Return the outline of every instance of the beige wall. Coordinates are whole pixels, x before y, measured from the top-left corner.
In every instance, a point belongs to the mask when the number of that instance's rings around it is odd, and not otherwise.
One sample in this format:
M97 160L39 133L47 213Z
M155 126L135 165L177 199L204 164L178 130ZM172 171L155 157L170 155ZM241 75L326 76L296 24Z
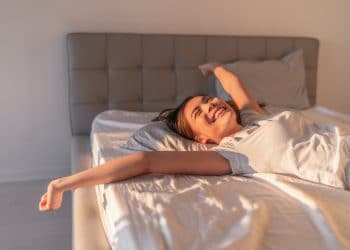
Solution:
M130 0L125 1L113 0L62 0L58 1L30 0L0 0L0 81L1 85L0 98L0 112L1 116L0 129L0 181L62 175L69 173L69 140L70 136L67 100L67 90L65 33L78 31L101 32L183 33L208 34L267 35L312 36L320 39L318 104L346 113L350 114L350 70L347 62L350 58L350 33L346 31L346 25L350 24L349 10L350 4L349 0L296 0L292 1L274 0L209 1L201 0L179 0L175 1L157 0L140 1Z

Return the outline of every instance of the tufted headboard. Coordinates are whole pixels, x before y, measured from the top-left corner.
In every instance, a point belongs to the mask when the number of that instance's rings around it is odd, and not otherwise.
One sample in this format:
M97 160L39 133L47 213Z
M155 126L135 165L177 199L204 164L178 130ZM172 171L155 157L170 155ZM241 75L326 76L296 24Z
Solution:
M165 108L174 107L186 97L192 95L205 94L214 95L215 91L213 78L207 79L201 75L196 66L209 61L231 62L239 60L254 60L277 59L297 48L302 48L304 52L307 88L310 104L314 105L316 101L318 51L319 43L317 39L301 37L230 36L204 35L133 34L111 33L72 33L67 35L69 86L69 100L71 129L72 135L89 134L93 118L99 113L108 109L118 109L148 111L159 111Z

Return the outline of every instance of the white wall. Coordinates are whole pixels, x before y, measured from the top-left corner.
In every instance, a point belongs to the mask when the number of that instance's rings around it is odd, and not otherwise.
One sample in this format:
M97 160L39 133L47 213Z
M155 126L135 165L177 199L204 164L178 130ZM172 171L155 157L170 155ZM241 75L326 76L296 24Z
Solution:
M270 0L225 0L219 1L191 0L178 0L174 1L160 0L137 1L133 0L122 1L118 0L59 0L0 0L0 112L1 116L0 129L0 181L19 179L42 178L46 176L52 177L69 173L69 143L70 136L67 97L67 84L65 35L70 32L121 32L219 34L299 36L318 37L320 41L318 103L341 112L350 114L350 71L348 67L350 59L350 35L345 26L350 24L350 0L296 0L292 1Z

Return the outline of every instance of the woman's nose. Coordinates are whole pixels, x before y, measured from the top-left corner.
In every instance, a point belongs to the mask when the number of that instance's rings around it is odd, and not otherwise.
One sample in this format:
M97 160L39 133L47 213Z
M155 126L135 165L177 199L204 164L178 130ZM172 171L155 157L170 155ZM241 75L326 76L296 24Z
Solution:
M215 103L210 102L206 105L208 105L208 112L209 114L211 110L215 107Z

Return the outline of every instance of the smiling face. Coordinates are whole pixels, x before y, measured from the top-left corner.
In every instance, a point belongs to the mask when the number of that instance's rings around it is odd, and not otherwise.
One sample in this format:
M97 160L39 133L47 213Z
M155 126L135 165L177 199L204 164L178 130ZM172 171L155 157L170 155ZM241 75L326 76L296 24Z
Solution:
M194 135L194 140L203 143L214 143L218 144L223 138L232 134L238 131L242 128L240 124L237 123L237 118L235 110L228 104L225 101L215 97L203 96L195 96L187 102L184 108L184 117L188 123Z

